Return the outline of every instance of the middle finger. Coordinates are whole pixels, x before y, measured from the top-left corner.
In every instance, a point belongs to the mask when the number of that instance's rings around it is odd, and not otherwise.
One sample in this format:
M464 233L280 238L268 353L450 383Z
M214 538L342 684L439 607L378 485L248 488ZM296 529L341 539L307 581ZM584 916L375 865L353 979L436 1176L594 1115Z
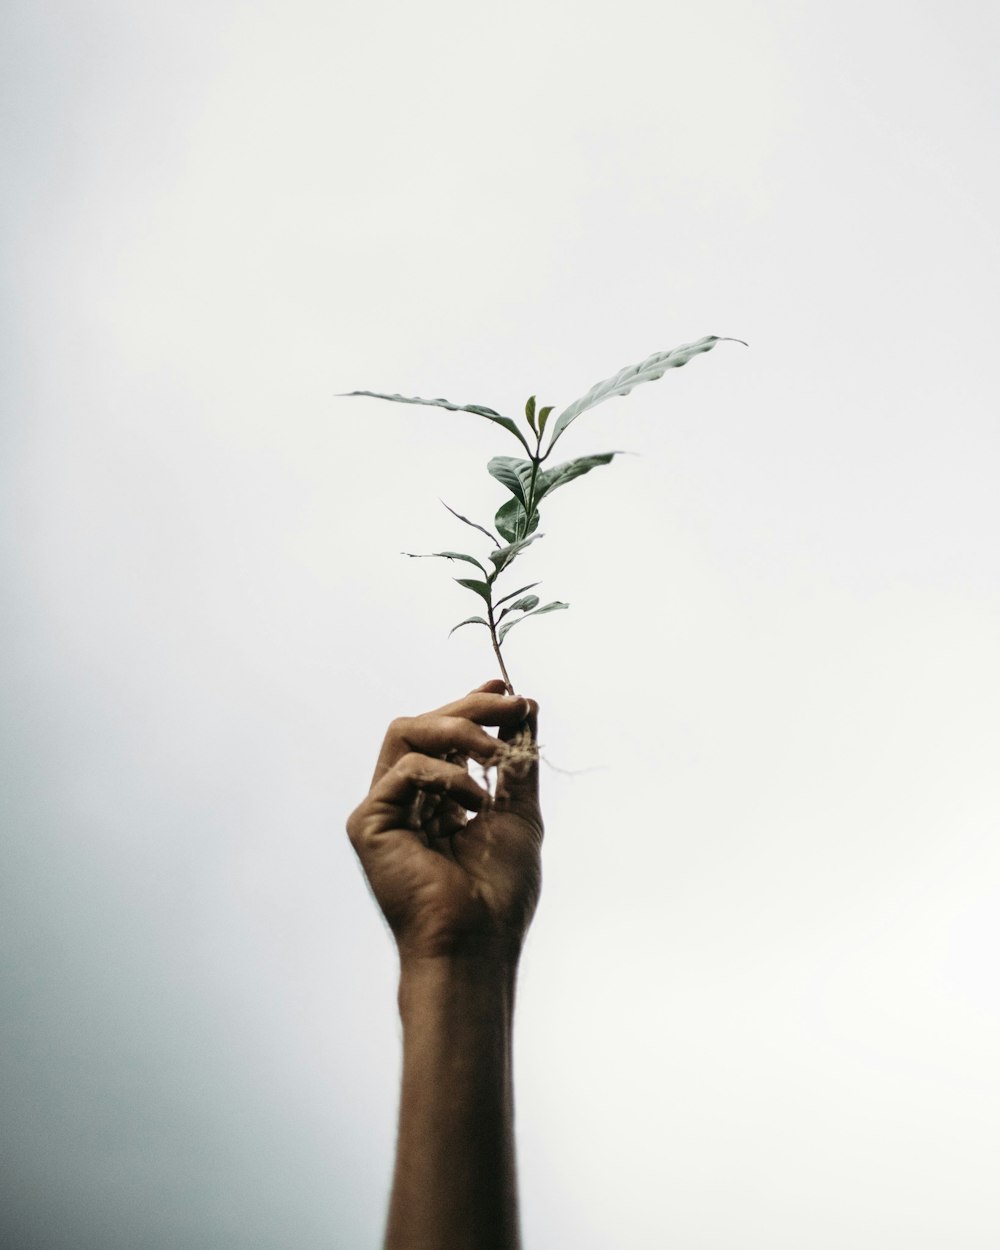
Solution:
M373 776L373 785L401 758L412 751L439 758L475 759L482 764L487 764L495 758L499 750L497 739L471 720L457 716L432 713L420 717L399 719L393 722L385 738Z

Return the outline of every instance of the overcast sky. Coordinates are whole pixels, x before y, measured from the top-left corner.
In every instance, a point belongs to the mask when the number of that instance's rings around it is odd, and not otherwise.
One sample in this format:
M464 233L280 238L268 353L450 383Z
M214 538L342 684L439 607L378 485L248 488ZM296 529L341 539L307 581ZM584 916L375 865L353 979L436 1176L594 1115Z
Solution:
M460 545L467 533L437 502L486 519L504 498L484 463L515 448L504 432L469 415L335 397L355 388L444 396L517 414L529 393L559 407L646 354L713 333L743 338L580 418L560 444L566 454L630 450L550 500L539 542L517 567L570 607L512 633L505 650L516 686L542 702L546 888L522 968L516 1039L518 1142L527 1250L993 1250L1000 1241L1000 849L1000 495L998 483L998 7L981 2L506 4L8 0L2 11L2 662L3 1215L7 1245L34 1250L375 1250L390 1180L399 1061L394 954L343 833L389 719L440 705L496 674L481 632L447 630L475 608L444 567L398 554Z

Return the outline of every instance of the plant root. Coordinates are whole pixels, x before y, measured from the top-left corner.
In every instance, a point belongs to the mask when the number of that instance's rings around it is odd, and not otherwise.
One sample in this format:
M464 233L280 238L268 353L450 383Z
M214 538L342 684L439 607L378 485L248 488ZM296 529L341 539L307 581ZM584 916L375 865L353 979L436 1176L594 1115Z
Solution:
M490 805L510 797L505 783L509 778L521 780L540 758L540 749L526 725L509 741L498 741L494 759L488 766L482 767L483 782L490 794ZM492 775L495 769L495 779Z

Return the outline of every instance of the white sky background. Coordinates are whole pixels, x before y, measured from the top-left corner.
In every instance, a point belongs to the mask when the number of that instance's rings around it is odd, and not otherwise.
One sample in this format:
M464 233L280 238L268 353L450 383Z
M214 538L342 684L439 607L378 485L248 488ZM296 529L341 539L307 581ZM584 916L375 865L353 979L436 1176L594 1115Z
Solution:
M441 566L397 554L460 545L466 536L436 499L487 519L504 497L483 466L514 442L476 417L333 397L356 386L484 403L516 415L529 392L559 406L646 354L714 332L746 338L582 417L560 444L567 456L622 447L635 452L567 488L542 511L546 537L515 568L573 609L524 626L506 647L515 683L541 700L545 756L578 776L545 771L546 887L523 967L517 1037L518 1129L526 1246L583 1250L994 1248L1000 1236L1000 995L998 460L997 8L986 3L509 5L14 3L4 6L2 559L5 595L3 1201L11 1244L73 1250L376 1247L381 1234L393 1142L398 1064L394 955L342 833L391 716L436 706L495 674L483 634L446 630L475 607Z

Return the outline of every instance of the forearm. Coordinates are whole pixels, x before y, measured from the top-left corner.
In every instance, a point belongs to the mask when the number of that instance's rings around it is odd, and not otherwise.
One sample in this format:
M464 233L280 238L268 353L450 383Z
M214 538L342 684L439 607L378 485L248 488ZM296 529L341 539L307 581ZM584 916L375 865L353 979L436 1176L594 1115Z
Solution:
M520 1245L514 1153L511 1042L516 968L510 961L424 959L402 964L399 1001L403 1027L403 1068L397 1155L384 1250L517 1250Z

